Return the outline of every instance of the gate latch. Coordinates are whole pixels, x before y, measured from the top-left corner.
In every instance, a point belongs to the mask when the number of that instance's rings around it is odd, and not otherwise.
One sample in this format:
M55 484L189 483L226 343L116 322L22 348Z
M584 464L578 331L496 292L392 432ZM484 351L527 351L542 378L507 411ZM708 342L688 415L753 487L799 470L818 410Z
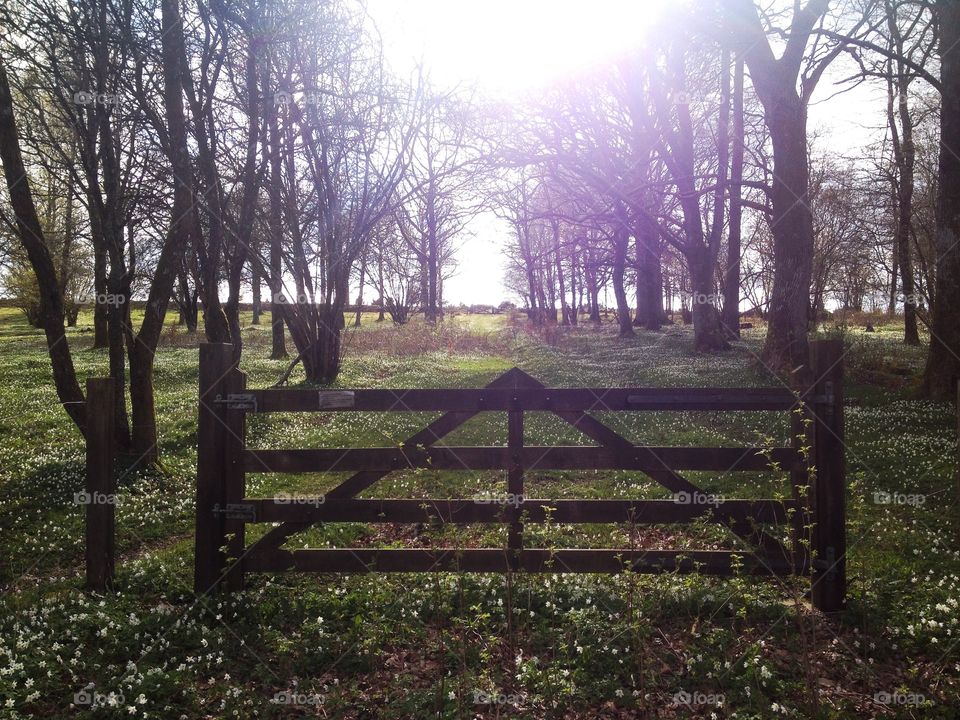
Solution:
M223 508L219 504L215 504L212 510L214 514L219 515L232 520L241 520L247 522L256 522L256 509L255 505L243 503L227 503Z

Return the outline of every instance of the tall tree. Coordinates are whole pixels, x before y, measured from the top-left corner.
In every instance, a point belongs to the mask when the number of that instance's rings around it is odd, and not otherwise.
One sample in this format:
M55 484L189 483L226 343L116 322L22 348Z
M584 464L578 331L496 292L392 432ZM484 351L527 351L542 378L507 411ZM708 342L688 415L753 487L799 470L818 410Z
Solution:
M925 374L925 386L928 393L934 398L951 398L956 396L960 369L960 315L956 312L960 304L960 3L955 0L937 0L933 8L939 28L940 88L941 93L939 174L939 190L936 209L936 232L934 242L936 254L936 279L930 327L931 338Z
M65 330L63 301L53 259L43 233L23 159L14 109L13 99L4 64L0 60L0 157L15 219L18 237L27 254L36 277L40 295L39 325L43 328L49 352L57 394L67 413L83 432L86 423L84 397L77 379Z
M807 107L816 86L830 62L842 52L843 42L824 48L816 31L829 9L831 0L796 1L788 28L765 27L762 13L753 0L731 0L721 5L729 41L746 62L755 91L763 106L773 148L772 215L774 278L768 313L769 323L763 354L767 366L783 371L806 367L808 362L809 287L811 279L814 237L809 197L809 178L807 148ZM785 39L781 55L776 57L769 36ZM864 22L861 17L853 32ZM813 50L807 52L813 38Z
M740 290L742 219L743 207L743 172L745 149L744 104L744 62L742 58L736 58L734 70L733 104L732 119L732 143L729 194L729 218L727 240L727 259L724 273L723 290L724 295L722 317L724 326L729 334L735 337L740 337Z

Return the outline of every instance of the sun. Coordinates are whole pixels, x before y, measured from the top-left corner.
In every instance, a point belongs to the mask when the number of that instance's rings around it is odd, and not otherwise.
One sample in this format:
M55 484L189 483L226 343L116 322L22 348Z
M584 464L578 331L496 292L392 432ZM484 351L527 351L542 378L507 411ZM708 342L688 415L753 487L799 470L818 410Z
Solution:
M433 82L446 86L470 84L488 92L512 95L546 85L600 63L639 44L645 29L663 6L659 0L487 0L480 2L452 0L369 0L368 9L382 36L387 57L396 70L402 73L422 61Z

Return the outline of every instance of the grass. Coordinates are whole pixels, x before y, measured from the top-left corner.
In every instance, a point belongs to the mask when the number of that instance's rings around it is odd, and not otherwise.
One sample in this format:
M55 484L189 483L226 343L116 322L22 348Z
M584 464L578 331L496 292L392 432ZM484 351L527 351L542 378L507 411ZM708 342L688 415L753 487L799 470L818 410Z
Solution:
M198 338L167 328L155 365L163 469L119 472L118 574L115 592L104 596L82 593L82 510L72 500L83 484L83 443L55 399L43 339L15 310L0 308L0 668L0 718L137 717L141 718L264 717L421 718L525 717L954 718L960 701L960 569L954 408L913 397L924 351L901 346L896 324L878 325L876 333L830 328L846 340L850 608L838 618L819 617L803 600L804 579L781 582L743 577L723 580L697 576L489 575L249 576L248 589L231 597L196 599L191 592ZM432 329L418 322L400 329L369 316L349 336L340 387L480 387L515 364L551 386L763 386L776 382L755 359L763 337L756 329L721 356L693 356L688 329L677 327L618 341L612 326L533 333L502 316L457 316ZM599 413L599 417L639 443L660 445L785 444L789 431L782 413ZM436 416L428 413L357 414L258 415L248 431L256 448L394 444ZM552 525L530 529L529 541L540 546L730 547L731 540L713 525L634 527ZM501 546L506 536L497 526L448 529L330 524L293 537L290 546ZM669 497L669 492L636 472L532 473L527 494L542 497ZM366 492L365 497L453 497L506 490L502 473L418 471L392 475ZM784 478L772 473L689 474L705 491L737 497L762 497L788 492ZM251 387L267 387L284 371L287 361L269 359L270 327L246 327L243 365ZM250 475L248 495L323 491L339 479L331 476ZM447 439L452 444L505 444L506 417L492 413L475 418ZM84 315L69 336L80 377L104 374L106 353L91 350L90 318ZM571 427L536 413L527 422L527 443L584 443ZM913 503L882 503L885 493Z

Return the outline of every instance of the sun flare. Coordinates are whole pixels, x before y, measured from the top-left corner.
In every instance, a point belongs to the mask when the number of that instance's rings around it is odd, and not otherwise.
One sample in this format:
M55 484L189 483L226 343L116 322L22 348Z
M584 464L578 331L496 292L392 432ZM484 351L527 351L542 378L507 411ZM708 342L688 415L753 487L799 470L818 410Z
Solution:
M450 2L443 0L412 0L401 4L391 0L372 0L369 10L383 36L389 59L401 71L420 61L435 82L446 85L473 83L487 91L513 94L544 85L570 74L586 69L634 46L662 4L656 0L597 0L587 3L576 0L493 0L483 3Z

